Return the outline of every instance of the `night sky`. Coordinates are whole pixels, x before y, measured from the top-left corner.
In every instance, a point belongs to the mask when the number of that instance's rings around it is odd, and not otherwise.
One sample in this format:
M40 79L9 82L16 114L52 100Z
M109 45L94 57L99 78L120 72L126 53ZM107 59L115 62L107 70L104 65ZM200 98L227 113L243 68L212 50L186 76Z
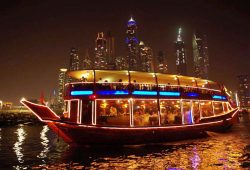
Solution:
M237 87L237 80L236 76L240 74L250 74L250 6L247 1L234 0L223 0L219 1L215 0L200 1L175 0L171 1L163 0L128 0L124 1L112 0L92 1L82 0L62 0L58 1L48 0L37 1L29 0L8 0L0 2L0 71L1 75L0 84L0 100L7 101L13 101L16 105L23 96L29 99L39 98L41 91L44 91L45 97L48 98L53 89L57 89L58 76L59 68L65 67L68 68L69 62L69 52L72 47L78 48L80 58L82 58L87 48L93 51L95 38L98 32L107 31L111 31L116 40L116 55L126 56L126 50L125 41L126 23L132 14L138 25L138 38L151 47L156 55L160 49L165 52L168 62L170 74L176 72L175 64L174 41L176 40L178 27L182 26L188 61L188 74L192 76L193 63L192 52L192 33L196 30L206 33L208 39L208 43L210 62L210 79L224 83L231 90L235 91Z

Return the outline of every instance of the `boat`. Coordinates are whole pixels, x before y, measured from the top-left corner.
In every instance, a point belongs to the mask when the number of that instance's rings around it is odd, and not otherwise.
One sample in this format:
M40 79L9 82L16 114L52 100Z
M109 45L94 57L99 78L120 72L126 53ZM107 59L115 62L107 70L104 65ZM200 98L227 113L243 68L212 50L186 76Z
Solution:
M171 141L186 138L205 133L208 131L219 131L229 129L233 124L237 122L238 110L225 86L219 83L209 80L186 76L123 70L79 70L67 72L68 76L71 82L65 84L64 91L64 112L60 115L56 114L52 109L45 105L33 103L22 98L21 103L33 112L41 121L46 123L52 130L66 142L72 145L126 145L154 143Z

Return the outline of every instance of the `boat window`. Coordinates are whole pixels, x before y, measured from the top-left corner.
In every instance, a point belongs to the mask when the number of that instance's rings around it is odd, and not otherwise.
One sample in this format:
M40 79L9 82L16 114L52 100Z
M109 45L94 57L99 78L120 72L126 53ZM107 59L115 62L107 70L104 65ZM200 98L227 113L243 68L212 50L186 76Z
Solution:
M69 116L69 101L64 101L64 105L63 118L69 118L70 114Z
M157 104L157 100L134 100L133 103L133 113L134 125L137 126L157 126L159 125Z
M155 77L153 73L139 72L134 71L130 71L131 82L134 86L134 89L139 90L155 90L156 88L156 82Z
M183 116L184 120L183 118L184 122L182 123L187 124L192 124L193 120L191 119L193 119L191 109L191 102L189 101L182 101L182 106Z
M129 104L128 100L96 100L96 111L97 121L96 123L100 125L115 126L129 126L130 124Z
M227 102L223 102L223 106L224 112L228 112L228 106Z
M78 108L78 100L74 100L70 101L70 119L69 117L70 121L75 122L77 122Z
M98 90L123 90L127 89L127 84L128 86L129 80L128 71L120 71L102 70L97 70L95 71L96 77L96 86Z
M199 123L200 119L200 115L199 102L197 101L193 101L192 106L193 107L192 110L193 117L194 123Z
M199 103L201 104L200 105L201 113L202 117L209 117L215 115L213 113L212 102L210 101L203 101Z
M160 106L161 124L162 126L169 125L171 125L182 124L182 118L180 106L180 101L178 100L160 100Z
M196 87L196 82L194 78L193 77L179 76L178 75L179 79L180 85L185 87L186 86L192 87Z
M215 115L223 114L223 107L222 102L213 102L214 112Z
M76 80L83 82L94 82L94 74L93 70L79 70L75 71L70 71L68 74L69 78L75 81Z
M160 90L163 91L174 91L178 90L178 81L176 76L174 75L168 75L159 73L155 74L157 75L157 78Z

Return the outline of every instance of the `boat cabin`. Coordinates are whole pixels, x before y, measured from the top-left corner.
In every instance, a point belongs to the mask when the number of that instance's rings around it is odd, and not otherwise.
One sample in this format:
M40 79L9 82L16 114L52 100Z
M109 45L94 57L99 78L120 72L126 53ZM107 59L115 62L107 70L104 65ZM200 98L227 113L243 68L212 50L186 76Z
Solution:
M152 73L123 70L81 70L69 72L68 74L72 82L65 85L64 102L64 109L65 121L78 124L101 126L132 127L165 126L182 125L199 124L202 120L223 115L233 110L234 105L230 102L230 97L225 87L222 85L212 81L191 77L158 73Z

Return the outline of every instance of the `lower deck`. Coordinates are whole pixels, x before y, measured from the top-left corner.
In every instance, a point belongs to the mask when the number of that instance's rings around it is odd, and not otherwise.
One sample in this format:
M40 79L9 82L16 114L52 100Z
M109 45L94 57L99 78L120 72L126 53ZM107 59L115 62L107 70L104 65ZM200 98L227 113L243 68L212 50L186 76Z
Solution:
M129 98L120 98L115 99L103 99L87 100L77 99L65 100L65 104L63 117L64 121L69 122L80 124L91 125L118 127L155 127L164 126L187 125L198 124L204 120L215 117L222 116L234 110L230 103L226 101L204 100L176 99L144 99L140 98L135 99Z

